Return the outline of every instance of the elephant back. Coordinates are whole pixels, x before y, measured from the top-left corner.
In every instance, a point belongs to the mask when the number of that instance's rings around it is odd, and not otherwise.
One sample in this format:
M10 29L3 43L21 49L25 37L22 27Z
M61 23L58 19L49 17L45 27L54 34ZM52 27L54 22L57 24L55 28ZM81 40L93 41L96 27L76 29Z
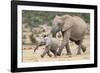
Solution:
M85 21L81 18L77 16L73 16L73 22L74 24L71 30L71 37L76 40L78 40L84 37L85 33L87 30L87 25Z
M80 30L79 29L84 31L87 30L87 24L82 18L78 16L74 16L73 19L73 21L74 25L72 26L76 27L76 30Z

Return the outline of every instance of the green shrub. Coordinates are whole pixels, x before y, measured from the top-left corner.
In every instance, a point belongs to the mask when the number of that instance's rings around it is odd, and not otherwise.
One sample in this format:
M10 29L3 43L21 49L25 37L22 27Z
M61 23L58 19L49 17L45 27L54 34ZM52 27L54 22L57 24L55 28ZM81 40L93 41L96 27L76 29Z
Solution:
M37 42L34 36L32 35L30 35L30 38L33 44L36 43L37 43Z
M22 18L23 22L22 20L23 23L27 23L34 27L36 27L40 25L46 24L51 25L52 23L53 18L57 15L59 15L59 16L68 14L73 16L77 15L75 16L80 16L82 18L88 23L90 23L90 14L88 13L81 13L67 12L57 12L49 11L51 12L45 11L37 11L27 10L23 10L22 13Z

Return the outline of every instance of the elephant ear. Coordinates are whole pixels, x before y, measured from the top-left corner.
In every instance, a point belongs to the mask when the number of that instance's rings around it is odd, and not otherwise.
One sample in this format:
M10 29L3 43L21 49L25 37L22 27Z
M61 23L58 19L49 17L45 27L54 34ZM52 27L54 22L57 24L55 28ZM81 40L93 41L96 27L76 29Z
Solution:
M72 16L68 15L64 15L63 17L62 15L62 20L64 20L64 23L62 27L62 31L65 31L71 28L73 24Z

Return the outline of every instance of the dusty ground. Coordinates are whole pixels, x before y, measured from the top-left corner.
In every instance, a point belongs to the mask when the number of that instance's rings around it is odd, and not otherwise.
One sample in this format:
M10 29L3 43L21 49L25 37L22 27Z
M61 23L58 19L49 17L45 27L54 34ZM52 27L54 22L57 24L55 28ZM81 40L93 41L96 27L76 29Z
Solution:
M77 50L77 46L74 44L76 43L70 42L70 45L71 51L73 55L70 57L66 55L66 49L63 49L62 55L61 56L57 56L56 59L52 54L52 57L47 57L49 56L45 55L44 58L41 58L40 56L43 52L43 48L42 50L43 46L41 47L39 47L39 48L34 54L33 51L35 47L35 45L23 45L23 48L25 47L27 49L23 49L23 56L23 62L37 62L41 61L39 62L44 61L63 61L67 60L65 61L74 60L78 60L89 59L90 57L90 39L89 35L86 35L84 40L83 43L86 47L87 45L87 49L85 53L81 52L83 53L80 55L76 55Z

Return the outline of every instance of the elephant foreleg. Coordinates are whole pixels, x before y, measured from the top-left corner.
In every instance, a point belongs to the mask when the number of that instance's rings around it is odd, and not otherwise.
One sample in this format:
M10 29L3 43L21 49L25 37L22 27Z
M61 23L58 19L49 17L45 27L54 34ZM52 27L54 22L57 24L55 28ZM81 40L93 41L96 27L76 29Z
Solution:
M41 54L42 59L47 53L48 55L48 53L50 49L50 47L48 46L46 46L44 51L42 55Z
M66 46L67 53L70 54L71 54L70 47L69 49L69 44L70 32L71 30L70 29L62 33L63 37L63 40L61 45L58 51L57 55L59 55L60 56L62 51L65 46Z
M66 47L67 55L72 55L69 45L69 43L67 43Z
M58 52L57 53L58 56L60 56L63 49L65 45L63 42L59 48Z
M43 58L46 54L47 52L45 50L41 56Z

